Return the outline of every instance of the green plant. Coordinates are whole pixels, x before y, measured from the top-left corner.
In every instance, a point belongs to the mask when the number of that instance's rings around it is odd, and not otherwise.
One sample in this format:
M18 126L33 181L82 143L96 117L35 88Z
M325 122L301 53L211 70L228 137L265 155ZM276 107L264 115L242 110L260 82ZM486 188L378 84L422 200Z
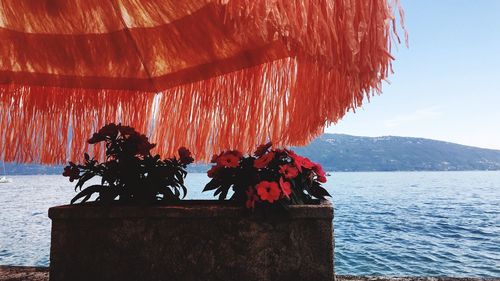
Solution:
M82 165L71 162L64 169L63 175L68 177L71 182L78 179L74 191L81 190L71 201L72 204L81 199L82 203L88 201L93 195L97 194L96 200L107 204L117 199L122 202L145 203L153 203L159 201L175 201L186 195L187 190L184 184L184 180L187 174L186 169L187 165L193 162L190 151L183 147L178 150L179 158L174 157L161 160L159 155L152 156L150 150L156 145L150 143L147 137L139 133L132 127L112 123L103 127L87 141L91 144L104 143L106 159L101 163L87 154L84 155L85 161ZM101 178L100 182L83 188L85 184L96 176Z
M302 204L309 202L313 199L323 199L330 194L320 184L326 182L326 175L321 165L312 162L307 158L300 156L288 149L271 149L273 144L269 143L258 147L253 156L244 156L238 151L226 151L214 156L212 160L215 164L207 173L212 180L206 185L204 191L215 190L214 196L219 196L219 200L225 200L231 188L233 193L230 199L245 204L247 208L255 208L256 203L260 205L281 204L281 205Z

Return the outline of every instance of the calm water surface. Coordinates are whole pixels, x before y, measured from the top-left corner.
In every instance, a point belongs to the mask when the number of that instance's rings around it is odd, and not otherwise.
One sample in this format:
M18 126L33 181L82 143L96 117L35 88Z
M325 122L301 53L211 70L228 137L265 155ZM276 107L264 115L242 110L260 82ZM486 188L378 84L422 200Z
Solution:
M392 172L388 173L334 173L326 185L332 194L335 207L335 228L336 250L335 262L337 274L374 275L500 277L500 172ZM47 209L51 206L65 204L74 196L73 185L60 176L13 176L14 183L0 185L0 265L27 265L48 266L50 245L50 221L47 217ZM211 195L200 193L207 180L205 174L191 174L186 181L191 191L189 198L209 199Z

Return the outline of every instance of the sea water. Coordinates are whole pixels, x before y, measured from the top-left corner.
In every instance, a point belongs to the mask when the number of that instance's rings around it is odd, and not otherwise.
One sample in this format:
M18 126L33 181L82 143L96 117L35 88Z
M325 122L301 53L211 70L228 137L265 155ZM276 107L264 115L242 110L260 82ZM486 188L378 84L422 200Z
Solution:
M335 269L337 274L367 275L500 277L500 172L375 172L371 173L332 173L325 187L331 192L335 210L334 226L335 230ZM48 266L50 246L50 220L47 216L48 207L69 203L74 194L74 185L61 176L35 176L12 176L13 183L0 185L0 265ZM189 189L188 199L210 199L212 194L201 192L208 179L204 174L190 174L187 179Z

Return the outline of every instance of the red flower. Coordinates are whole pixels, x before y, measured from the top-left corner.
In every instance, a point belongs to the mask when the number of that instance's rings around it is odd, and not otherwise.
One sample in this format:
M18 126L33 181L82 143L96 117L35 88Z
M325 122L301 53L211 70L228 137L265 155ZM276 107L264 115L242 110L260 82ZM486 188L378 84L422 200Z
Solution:
M208 173L207 174L209 178L213 178L217 172L220 168L220 166L212 166L210 170L206 172Z
M80 172L78 167L73 162L69 162L70 165L65 167L64 169L63 176L68 177L70 178L70 182L72 182L76 179L79 179L80 177Z
M246 202L246 207L249 209L254 209L255 207L255 201L256 203L259 199L255 192L254 188L251 187L250 186L246 192L247 198L248 198Z
M254 154L257 157L259 157L265 154L272 145L272 143L271 142L267 142L269 143L258 146Z
M279 172L286 178L289 179L295 178L298 174L299 172L297 168L296 167L289 164L284 165L280 166Z
M137 145L137 153L141 155L145 156L149 155L149 151L157 145L155 144L151 144L148 139L145 135L140 135L139 137L139 141Z
M181 163L186 165L194 162L194 158L192 156L191 152L187 149L184 147L180 147L178 150L178 152L180 157L180 161Z
M264 168L273 160L275 155L273 152L269 152L269 153L263 155L259 158L254 161L254 167L260 169Z
M88 143L93 144L106 140L107 136L109 138L115 139L118 134L120 128L121 130L122 126L121 125L117 125L113 123L109 123L101 128L98 132L93 134L93 135L89 140L88 138ZM132 127L127 127L130 128L135 132Z
M286 148L282 149L292 158L294 158L298 156L295 152Z
M322 183L324 183L328 180L326 178L326 174L325 172L320 164L315 164L313 168L312 168L314 172L315 172L318 177L318 181Z
M128 126L124 126L118 125L118 129L121 135L127 135L138 134L133 127Z
M230 167L234 168L239 166L239 162L242 156L242 154L238 151L228 151L223 154L217 158L217 164L223 167Z
M115 137L118 133L118 127L117 125L113 123L109 123L100 129L98 133L104 136Z
M130 155L141 155L145 156L149 155L151 149L155 147L155 144L151 144L148 139L145 135L133 134L127 137L126 137L122 147L123 147L124 152L125 152Z
M99 143L100 142L105 140L105 136L101 134L97 133L94 133L92 137L89 140L88 138L88 143L91 144Z
M290 182L284 181L282 177L280 179L280 187L283 194L288 198L292 191L291 190L291 186Z
M295 155L291 157L294 161L295 165L300 172L302 172L302 168L311 169L316 165L307 158L294 154Z
M222 153L218 155L216 154L213 155L211 160L210 163L217 163L218 158L222 155Z
M262 181L256 186L257 192L261 200L270 202L271 203L279 199L280 195L280 188L278 187L278 183L274 182L264 181Z

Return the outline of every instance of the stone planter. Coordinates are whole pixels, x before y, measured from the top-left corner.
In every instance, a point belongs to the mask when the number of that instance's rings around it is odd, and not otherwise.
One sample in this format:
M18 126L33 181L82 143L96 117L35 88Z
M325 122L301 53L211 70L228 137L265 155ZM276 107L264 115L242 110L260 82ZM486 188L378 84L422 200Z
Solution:
M293 206L287 211L251 212L228 202L208 201L183 201L177 205L145 207L116 206L106 207L90 204L53 207L49 209L49 216L52 220L52 235L50 260L50 280L121 280L235 280L242 281L251 280L260 281L299 280L334 281L333 244L333 206L327 201L313 205Z

